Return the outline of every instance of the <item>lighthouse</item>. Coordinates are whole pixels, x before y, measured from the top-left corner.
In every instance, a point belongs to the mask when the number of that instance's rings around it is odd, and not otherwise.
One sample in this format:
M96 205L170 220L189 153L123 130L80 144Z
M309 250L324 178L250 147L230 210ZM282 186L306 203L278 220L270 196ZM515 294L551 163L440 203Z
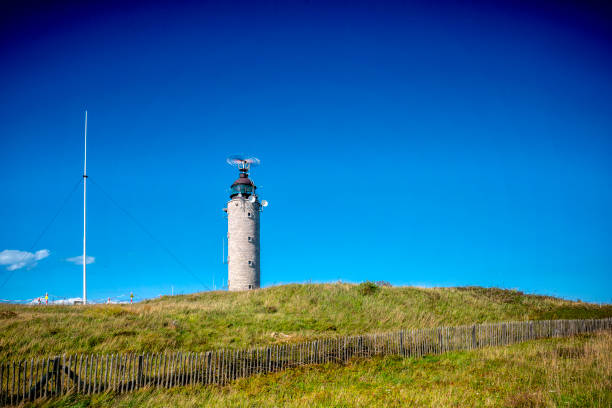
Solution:
M226 160L231 165L238 168L239 173L238 177L231 186L230 193L230 199L225 210L227 214L228 226L227 238L228 244L228 291L240 291L256 289L260 287L260 274L261 270L260 257L260 215L262 210L267 204L266 200L259 201L254 183L249 177L250 168L259 164L259 160L255 158L244 158L240 156L232 156Z

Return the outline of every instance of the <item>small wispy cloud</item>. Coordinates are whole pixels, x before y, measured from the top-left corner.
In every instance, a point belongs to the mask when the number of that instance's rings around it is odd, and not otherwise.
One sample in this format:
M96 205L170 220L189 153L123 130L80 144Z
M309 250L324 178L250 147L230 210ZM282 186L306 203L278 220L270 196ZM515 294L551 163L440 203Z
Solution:
M31 268L36 266L38 261L43 259L49 256L50 252L48 249L43 249L32 253L27 251L11 250L6 249L0 252L0 266L6 266L6 270L12 271L26 267Z
M82 265L83 263L83 257L84 256L80 255L79 256L71 257L66 259L66 261L73 263L77 265ZM86 256L85 261L86 259L86 264L91 264L95 262L95 257L91 256Z

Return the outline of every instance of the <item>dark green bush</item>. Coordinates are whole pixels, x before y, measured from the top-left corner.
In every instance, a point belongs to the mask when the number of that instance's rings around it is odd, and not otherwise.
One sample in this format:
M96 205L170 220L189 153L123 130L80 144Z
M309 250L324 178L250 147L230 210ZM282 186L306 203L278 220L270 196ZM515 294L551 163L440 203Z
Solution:
M368 281L361 283L358 287L358 289L361 295L365 296L374 294L380 289L375 283Z

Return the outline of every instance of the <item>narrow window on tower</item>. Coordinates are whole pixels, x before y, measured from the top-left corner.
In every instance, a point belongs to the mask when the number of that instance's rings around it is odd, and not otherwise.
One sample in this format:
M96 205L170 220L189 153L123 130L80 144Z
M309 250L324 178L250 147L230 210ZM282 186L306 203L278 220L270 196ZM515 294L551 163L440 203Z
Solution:
M253 240L253 238L249 236L248 239L249 242L252 242Z
M252 216L250 212L247 213L248 217L251 217Z
M249 284L248 287L248 289L252 289L252 285Z
M253 261L249 260L248 263L249 266L252 266L253 265Z

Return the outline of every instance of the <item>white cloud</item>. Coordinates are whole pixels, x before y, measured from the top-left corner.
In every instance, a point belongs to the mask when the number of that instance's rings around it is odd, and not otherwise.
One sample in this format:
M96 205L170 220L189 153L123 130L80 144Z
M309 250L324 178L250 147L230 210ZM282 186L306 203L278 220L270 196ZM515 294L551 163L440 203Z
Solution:
M72 258L67 258L66 261L73 263L77 265L82 265L83 263L83 257L84 256L80 255L79 256L71 257ZM95 257L91 256L86 256L86 264L91 264L95 262Z
M31 252L15 250L7 250L0 251L0 265L5 266L7 270L12 271L26 267L31 268L37 265L37 261L41 260L49 256L50 252L49 250L45 249L40 250L33 253Z

